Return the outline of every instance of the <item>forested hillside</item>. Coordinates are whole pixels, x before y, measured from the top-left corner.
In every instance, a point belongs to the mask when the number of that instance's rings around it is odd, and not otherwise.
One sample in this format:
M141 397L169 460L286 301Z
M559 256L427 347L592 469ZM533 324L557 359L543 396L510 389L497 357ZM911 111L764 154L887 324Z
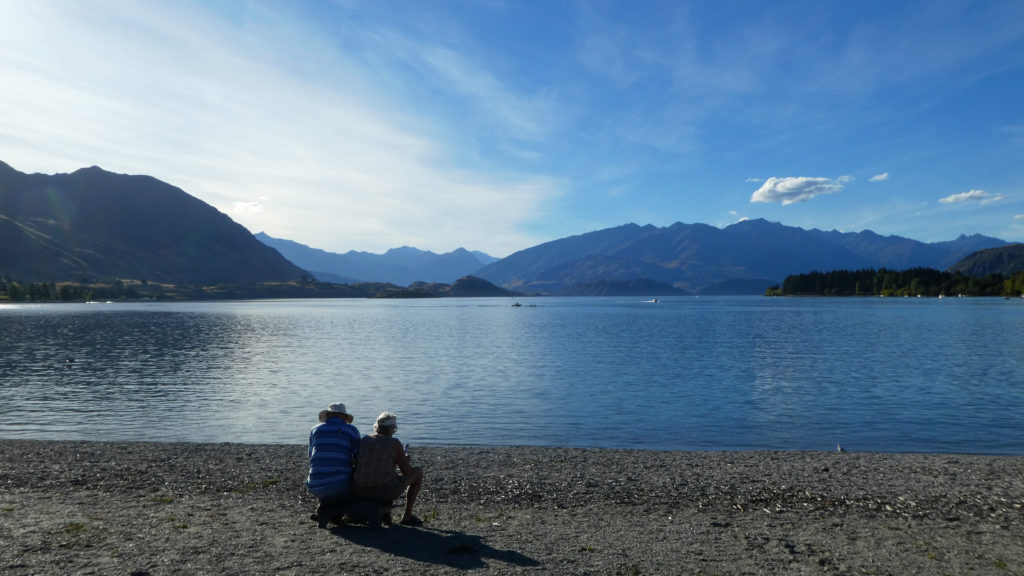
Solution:
M979 278L965 275L959 272L945 272L928 268L913 268L901 271L867 269L852 271L813 272L788 276L781 285L768 288L767 295L869 296L891 296L930 297L963 295L968 296L1016 296L1024 294L1024 271L1008 277L994 274Z

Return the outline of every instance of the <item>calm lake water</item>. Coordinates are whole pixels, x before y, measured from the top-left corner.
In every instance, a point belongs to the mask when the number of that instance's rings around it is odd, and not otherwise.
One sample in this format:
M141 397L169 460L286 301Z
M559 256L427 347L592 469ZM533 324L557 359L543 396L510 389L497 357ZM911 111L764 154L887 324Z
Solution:
M375 416L385 408L399 414L399 438L414 445L532 445L691 450L834 450L838 442L852 451L1024 454L1024 299L964 299L681 297L655 303L619 298L523 299L519 308L508 299L324 300L191 303L34 304L0 305L0 437L13 438L273 443L304 444L318 412L332 401L346 401L362 433L370 432Z

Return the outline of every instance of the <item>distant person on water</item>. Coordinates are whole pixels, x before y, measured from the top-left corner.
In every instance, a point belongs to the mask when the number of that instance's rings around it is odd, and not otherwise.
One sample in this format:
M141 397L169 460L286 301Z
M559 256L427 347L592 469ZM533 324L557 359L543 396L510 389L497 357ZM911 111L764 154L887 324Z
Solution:
M394 435L397 430L397 416L389 412L382 412L377 418L372 436L365 436L361 439L359 462L354 475L353 491L359 497L382 501L389 501L395 499L408 489L405 510L401 524L414 526L421 525L422 521L413 514L413 506L422 487L423 475L422 468L411 466L409 456L402 444Z
M319 413L320 424L311 429L309 440L309 468L306 484L309 491L321 501L346 499L351 496L352 478L353 467L360 448L360 434L357 428L351 424L353 418L343 403L333 403Z

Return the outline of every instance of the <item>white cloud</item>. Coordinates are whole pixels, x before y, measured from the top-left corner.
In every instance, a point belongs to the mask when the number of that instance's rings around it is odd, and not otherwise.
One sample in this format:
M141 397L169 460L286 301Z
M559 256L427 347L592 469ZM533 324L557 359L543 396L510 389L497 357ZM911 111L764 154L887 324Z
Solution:
M1014 219L1019 220L1024 220L1024 214L1016 214L1015 216L1014 214Z
M1004 195L993 195L981 190L973 189L968 192L953 194L943 198L939 199L939 203L959 203L971 201L979 201L983 205L994 203L1004 199Z
M886 181L890 179L890 174L886 172L884 173L878 174L869 178L869 182L877 182Z
M243 202L239 201L232 204L232 209L230 215L236 220L257 214L263 211L263 204L260 202Z
M958 203L983 198L988 195L983 190L973 190L963 193L955 194L939 199L939 203Z
M780 202L785 205L806 201L819 195L835 193L843 189L843 183L848 182L851 177L844 176L834 180L821 177L769 177L760 188L752 194L750 202Z
M751 177L753 178L747 178L745 181L745 182L750 183L757 183L763 181L759 178L755 178Z
M744 216L740 216L738 211L731 210L727 213L733 218L729 225L735 224L741 222L749 220L749 217ZM723 227L725 226L720 224L719 227Z

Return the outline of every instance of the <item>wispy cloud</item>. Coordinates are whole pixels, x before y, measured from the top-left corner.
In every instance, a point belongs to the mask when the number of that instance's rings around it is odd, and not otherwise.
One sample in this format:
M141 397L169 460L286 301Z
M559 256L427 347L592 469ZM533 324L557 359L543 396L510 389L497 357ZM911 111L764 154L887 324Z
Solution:
M981 76L1001 71L1001 66L994 62L977 67L979 57L1015 46L1020 41L1022 9L1018 3L988 3L981 6L955 5L941 10L923 10L921 5L905 4L899 9L887 11L889 17L859 23L841 45L841 50L830 58L819 61L823 78L841 88L870 89L889 84L914 82L960 70L965 78ZM964 69L971 63L976 65L976 69Z
M495 75L466 56L448 48L433 46L422 52L422 59L438 77L439 82L468 99L472 107L498 130L513 138L531 141L542 139L558 126L559 115L553 95L545 92L523 95L511 89Z
M602 17L591 7L581 3L580 8L580 25L582 29L582 38L579 50L579 57L582 63L593 72L611 79L620 85L628 85L642 75L644 70L636 56L637 49L631 44L635 41L628 33L628 27L618 26Z
M852 177L845 176L835 179L820 177L769 177L760 188L751 195L750 202L780 202L784 205L807 201L819 195L836 193L843 189L843 183L848 182Z
M878 182L890 180L890 176L888 172L875 175L869 178L869 182Z
M745 182L750 183L758 183L762 181L762 179L753 177L745 179Z
M973 189L967 192L957 194L953 194L939 199L939 203L959 203L977 201L984 205L989 204L1003 200L1004 196L1000 194L993 195L982 190Z
M403 244L441 251L464 245L501 256L536 242L525 226L542 205L562 192L558 180L510 168L477 170L444 120L423 106L410 106L377 77L385 71L368 68L353 55L322 50L329 41L287 19L289 14L250 14L246 28L220 18L200 5L131 3L84 7L74 3L26 3L4 11L0 28L1 109L20 113L0 115L0 156L22 171L57 172L95 165L117 172L154 175L217 207L248 228L331 250L382 250ZM552 102L545 94L521 96L467 57L439 47L419 46L421 61L438 82L459 93L482 120L506 137L530 142L543 137L557 124ZM25 48L40 46L39 30L47 30L46 49ZM253 20L262 17L272 20L273 28Z

